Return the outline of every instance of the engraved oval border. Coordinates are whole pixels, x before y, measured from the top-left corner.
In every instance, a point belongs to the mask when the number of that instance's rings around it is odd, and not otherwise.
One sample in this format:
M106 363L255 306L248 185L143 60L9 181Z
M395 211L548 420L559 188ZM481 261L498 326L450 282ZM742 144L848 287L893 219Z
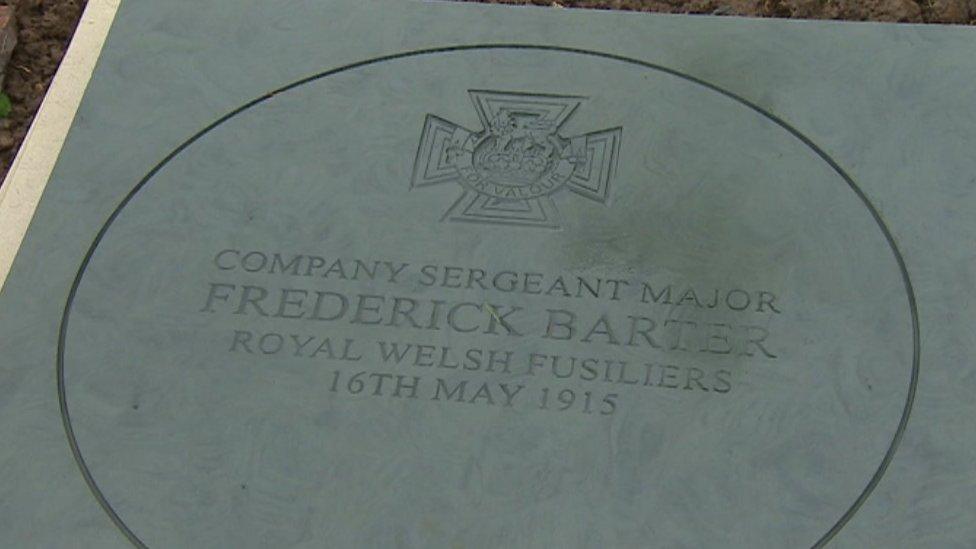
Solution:
M893 254L899 269L907 295L912 326L913 350L911 377L906 400L895 434L877 469L859 496L828 531L813 544L813 549L823 548L847 524L872 493L889 467L904 435L913 406L919 378L920 362L920 330L916 296L904 259L891 233L877 209L858 185L832 157L787 122L745 98L701 79L664 66L621 55L576 48L547 45L495 43L445 46L401 52L352 63L307 77L265 94L231 111L205 127L185 141L154 166L123 199L100 229L85 255L73 281L63 312L59 331L56 366L57 388L61 418L70 449L84 479L93 495L115 525L135 547L144 549L148 547L123 521L98 487L80 451L69 414L64 377L64 363L66 336L71 309L82 279L99 244L121 212L165 165L199 139L233 117L279 94L320 79L373 64L405 58L462 51L499 49L553 51L594 57L632 64L674 76L704 87L727 97L775 123L812 150L844 180L865 206L880 229Z

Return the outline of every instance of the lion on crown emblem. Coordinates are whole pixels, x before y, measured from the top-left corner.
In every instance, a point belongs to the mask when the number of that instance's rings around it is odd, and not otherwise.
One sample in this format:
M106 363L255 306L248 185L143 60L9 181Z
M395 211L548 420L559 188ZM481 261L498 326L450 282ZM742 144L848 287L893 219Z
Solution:
M459 183L465 192L445 215L445 219L456 221L558 228L555 205L551 196L563 188L600 203L607 201L622 130L617 128L566 138L558 132L585 98L579 97L475 90L470 92L482 123L482 130L475 132L433 115L428 115L414 167L413 188L448 182Z

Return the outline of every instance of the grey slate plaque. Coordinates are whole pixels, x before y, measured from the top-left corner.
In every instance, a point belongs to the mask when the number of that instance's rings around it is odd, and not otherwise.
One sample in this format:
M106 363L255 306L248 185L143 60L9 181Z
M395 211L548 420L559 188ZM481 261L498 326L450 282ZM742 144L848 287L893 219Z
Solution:
M963 29L647 16L407 2L239 2L123 4L59 163L0 299L0 538L7 547L539 547L969 547L975 543L973 483L973 191L976 180L976 33Z

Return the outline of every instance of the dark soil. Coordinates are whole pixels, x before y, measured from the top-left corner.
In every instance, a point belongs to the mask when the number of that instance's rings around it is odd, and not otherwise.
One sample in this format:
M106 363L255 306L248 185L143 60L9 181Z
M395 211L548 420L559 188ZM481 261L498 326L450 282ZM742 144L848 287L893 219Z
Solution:
M10 5L16 8L18 31L18 43L7 67L3 91L10 97L13 107L8 117L0 121L0 178L4 177L32 121L61 60L79 19L86 0L0 0L0 5Z
M976 23L976 0L558 0L462 0L499 3L683 13L824 19L837 19L972 24ZM0 182L4 177L31 123L77 24L86 0L0 0L0 5L16 6L19 30L18 43L7 69L4 90L12 99L13 109L7 118L0 121Z
M547 6L629 10L655 12L727 15L814 19L870 20L896 22L976 24L976 0L463 0L510 4L529 4Z

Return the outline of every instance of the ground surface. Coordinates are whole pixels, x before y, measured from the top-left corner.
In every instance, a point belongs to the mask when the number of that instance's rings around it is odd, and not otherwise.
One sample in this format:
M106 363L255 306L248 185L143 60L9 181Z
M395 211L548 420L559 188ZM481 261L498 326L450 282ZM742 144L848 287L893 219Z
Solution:
M4 177L31 123L62 57L79 18L86 0L0 0L0 5L12 5L17 9L18 43L7 67L3 91L11 98L13 109L8 117L0 121L0 178Z
M695 13L824 19L837 19L972 24L976 23L976 0L558 0L467 0L499 3L634 10L676 13ZM13 109L7 118L0 121L0 182L4 177L29 127L60 61L87 0L0 0L0 5L16 6L19 29L19 42L8 65L4 90L12 99Z
M513 4L530 4L552 6L634 10L658 12L707 14L822 19L869 20L899 22L915 22L972 24L976 18L976 0L466 0Z

